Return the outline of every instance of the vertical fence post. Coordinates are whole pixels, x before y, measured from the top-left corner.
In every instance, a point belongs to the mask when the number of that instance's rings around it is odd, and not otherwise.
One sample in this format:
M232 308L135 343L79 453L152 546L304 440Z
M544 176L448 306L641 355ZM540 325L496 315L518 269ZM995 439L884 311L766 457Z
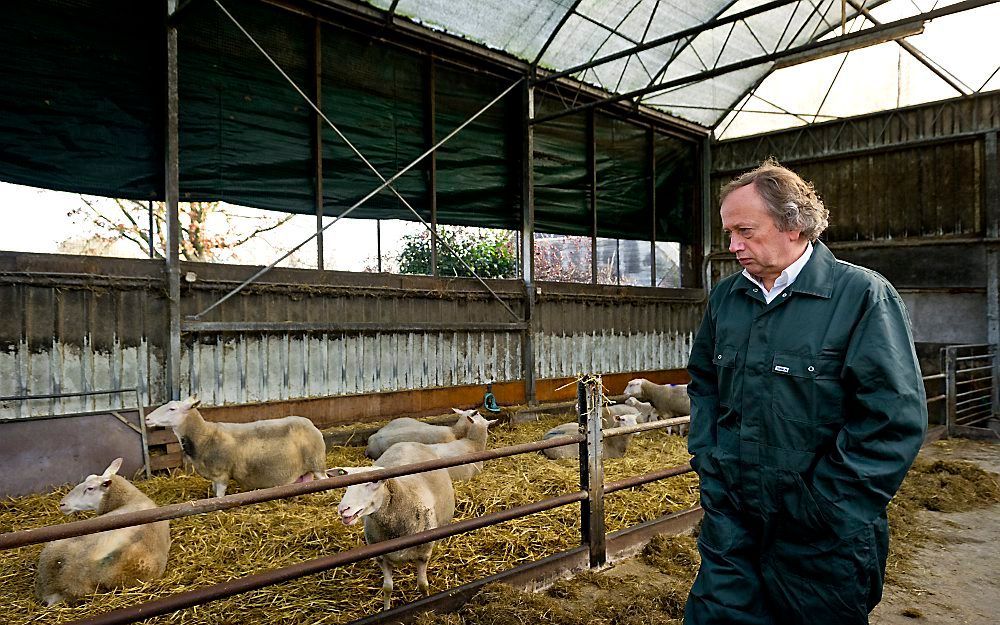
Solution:
M590 568L596 568L604 565L607 559L604 511L604 485L602 443L602 423L603 401L601 376L587 376L578 383L578 397L579 423L581 430L586 436L586 440L580 443L580 488L588 493L588 499L581 503L581 524L582 540L590 549Z
M957 367L956 354L957 347L952 346L944 348L945 362L946 384L946 423L947 435L950 437L954 436L955 430L956 408L956 396L957 392L956 379L956 371Z

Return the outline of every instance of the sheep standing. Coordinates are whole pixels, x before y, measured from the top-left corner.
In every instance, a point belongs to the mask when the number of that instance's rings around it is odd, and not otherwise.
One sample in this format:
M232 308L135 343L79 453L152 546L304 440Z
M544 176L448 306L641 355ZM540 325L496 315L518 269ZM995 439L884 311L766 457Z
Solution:
M642 378L631 380L626 387L624 393L627 397L633 397L639 400L651 402L658 412L660 419L667 419L690 415L690 399L687 392L687 385L659 385ZM682 427L678 426L678 433L683 431ZM672 431L673 427L668 427L668 432Z
M634 434L628 434L620 436L604 439L602 446L603 458L623 458ZM612 414L612 407L606 407L602 419L602 429L609 429L613 427L622 427L637 425L637 414L633 412L619 415ZM575 444L541 450L543 454L550 459L579 458L579 446ZM579 423L567 423L551 428L543 437L544 441L555 437L576 434L579 429Z
M440 426L430 424L410 418L398 418L393 420L369 437L365 455L372 459L379 459L382 454L394 444L400 442L416 442L428 444L445 443L454 441L465 437L471 423L470 419L473 414L477 414L476 410L462 410L453 408L454 412L460 416L452 426Z
M488 435L488 427L496 422L496 420L487 420L475 411L469 411L473 413L470 420L471 424L465 437L452 442L431 444L426 446L439 458L454 457L486 450ZM447 469L452 480L457 481L469 480L482 471L483 461L452 467Z
M295 416L244 423L214 423L205 421L197 409L200 401L190 397L182 401L172 401L158 408L146 417L146 425L171 427L181 444L185 458L191 462L198 474L213 482L216 497L225 495L230 479L234 479L243 490L265 488L326 477L325 468L326 449L322 433L307 418Z
M170 545L169 520L118 529L49 542L43 549L39 557L35 582L35 594L47 607L63 601L72 602L96 591L128 586L159 578L165 570ZM77 511L96 510L101 515L115 515L158 507L150 499L127 480L116 475L123 458L116 458L101 475L90 475L67 494L60 503L60 511L67 515Z
M454 489L447 470L440 469L432 471L349 486L337 508L343 524L352 525L363 517L365 542L369 544L417 533L448 524L452 521L455 507ZM416 562L418 586L425 595L429 594L427 567L435 543L431 542L386 554L377 558L383 574L383 603L386 610L390 608L390 598L393 587L393 567L406 562ZM402 442L394 445L380 457L374 469L392 467L437 459L436 455L424 443ZM331 469L330 473L372 471L372 467Z

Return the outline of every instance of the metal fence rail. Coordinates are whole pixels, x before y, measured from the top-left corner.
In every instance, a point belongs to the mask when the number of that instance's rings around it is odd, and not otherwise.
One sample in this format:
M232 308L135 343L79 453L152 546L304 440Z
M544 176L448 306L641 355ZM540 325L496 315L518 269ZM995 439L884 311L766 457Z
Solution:
M949 437L958 435L977 437L998 438L998 434L987 425L989 421L998 417L998 377L1000 373L995 346L987 344L973 345L953 345L942 349L946 384L946 426Z
M690 421L687 417L601 431L603 396L600 376L589 376L578 383L579 405L586 407L579 415L580 433L454 457L361 473L341 475L319 480L176 504L152 509L0 534L0 550L197 514L223 510L368 482L575 444L580 445L580 490L411 535L352 549L332 555L152 600L75 622L71 625L105 625L134 622L345 565L380 555L578 502L581 506L581 544L588 549L591 567L606 563L607 553L603 503L606 494L691 472L690 465L664 469L606 484L603 480L603 459L600 451L603 438L668 427Z

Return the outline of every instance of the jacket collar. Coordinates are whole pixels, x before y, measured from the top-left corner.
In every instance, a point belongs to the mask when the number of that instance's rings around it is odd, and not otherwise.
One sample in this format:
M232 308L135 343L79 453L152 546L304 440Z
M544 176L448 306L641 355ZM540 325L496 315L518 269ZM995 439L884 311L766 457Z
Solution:
M836 258L825 244L818 240L813 242L814 247L812 256L803 268L793 284L787 288L791 291L830 299L833 290L834 268L838 262ZM753 283L740 273L735 276L730 292L741 290L745 291L755 287Z

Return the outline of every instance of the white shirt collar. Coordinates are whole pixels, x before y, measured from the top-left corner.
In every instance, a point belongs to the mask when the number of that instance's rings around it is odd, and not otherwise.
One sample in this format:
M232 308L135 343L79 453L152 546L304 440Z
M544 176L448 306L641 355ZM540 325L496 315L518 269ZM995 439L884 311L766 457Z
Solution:
M795 281L810 258L813 252L813 246L811 241L807 241L807 246L801 256L784 270L781 273L775 281L771 291L775 295L782 290L790 285ZM765 294L769 293L761 281L744 269L742 273L750 280L761 287Z

